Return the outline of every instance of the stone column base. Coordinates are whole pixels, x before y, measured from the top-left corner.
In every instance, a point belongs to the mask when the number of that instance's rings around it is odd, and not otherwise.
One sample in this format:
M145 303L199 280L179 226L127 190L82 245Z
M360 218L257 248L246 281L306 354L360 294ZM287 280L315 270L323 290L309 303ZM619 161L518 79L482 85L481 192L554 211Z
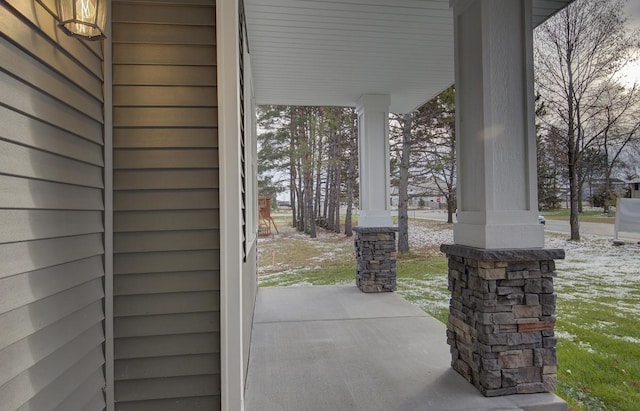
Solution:
M389 292L396 290L396 277L397 273L396 264L396 236L397 228L391 227L354 227L353 230L356 234L354 239L357 267L356 276L356 285L361 291L366 293Z
M553 278L556 274L554 259L564 259L564 251L557 249L538 249L488 250L458 245L441 245L441 251L448 255L448 285L452 294L447 331L447 341L451 348L452 367L486 396L549 392L556 389L556 339L554 335L556 296L553 287Z

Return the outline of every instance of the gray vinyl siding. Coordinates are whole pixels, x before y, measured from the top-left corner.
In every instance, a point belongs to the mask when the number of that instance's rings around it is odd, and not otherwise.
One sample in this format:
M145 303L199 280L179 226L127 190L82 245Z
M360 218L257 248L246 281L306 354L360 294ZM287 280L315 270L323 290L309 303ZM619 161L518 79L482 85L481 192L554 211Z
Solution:
M158 1L113 1L113 18L114 217L114 298L115 410L211 410L220 408L220 269L219 198L215 25L215 4L214 0Z
M86 43L62 34L51 16L37 1L9 0L0 4L0 182L0 410L100 410L105 408L104 379L104 223L103 103L102 50L100 43Z

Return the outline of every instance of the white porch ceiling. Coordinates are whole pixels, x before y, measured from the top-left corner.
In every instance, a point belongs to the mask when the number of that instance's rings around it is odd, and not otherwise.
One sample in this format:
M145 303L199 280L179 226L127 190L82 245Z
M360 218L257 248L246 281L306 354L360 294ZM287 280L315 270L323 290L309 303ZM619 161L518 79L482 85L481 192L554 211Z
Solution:
M448 0L245 0L249 43L256 99L258 104L353 106L362 94L391 94L391 112L407 112L419 106L454 82L453 19ZM573 0L534 0L534 25L538 24Z

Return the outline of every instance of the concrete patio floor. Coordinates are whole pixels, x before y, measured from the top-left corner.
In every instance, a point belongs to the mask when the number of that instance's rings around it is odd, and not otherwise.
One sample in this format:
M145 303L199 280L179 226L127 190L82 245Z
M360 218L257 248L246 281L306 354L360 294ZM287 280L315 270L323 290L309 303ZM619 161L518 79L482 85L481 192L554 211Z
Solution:
M485 398L470 384L450 368L450 357L444 325L395 293L363 294L353 285L277 288L260 288L257 297L245 398L247 411L283 411L360 410L364 411L427 410L494 410L563 411L567 409L566 403L553 394L533 394Z

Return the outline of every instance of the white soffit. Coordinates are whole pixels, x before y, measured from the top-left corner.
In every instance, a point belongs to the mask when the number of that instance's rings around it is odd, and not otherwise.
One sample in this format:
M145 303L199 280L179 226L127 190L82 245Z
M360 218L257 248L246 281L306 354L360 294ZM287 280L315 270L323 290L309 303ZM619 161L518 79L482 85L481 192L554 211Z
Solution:
M454 82L453 19L448 0L245 0L248 34L255 93L257 104L353 106L362 94L389 94L391 98L391 111L399 113L409 111L419 106ZM534 0L534 25L539 24L572 0Z

